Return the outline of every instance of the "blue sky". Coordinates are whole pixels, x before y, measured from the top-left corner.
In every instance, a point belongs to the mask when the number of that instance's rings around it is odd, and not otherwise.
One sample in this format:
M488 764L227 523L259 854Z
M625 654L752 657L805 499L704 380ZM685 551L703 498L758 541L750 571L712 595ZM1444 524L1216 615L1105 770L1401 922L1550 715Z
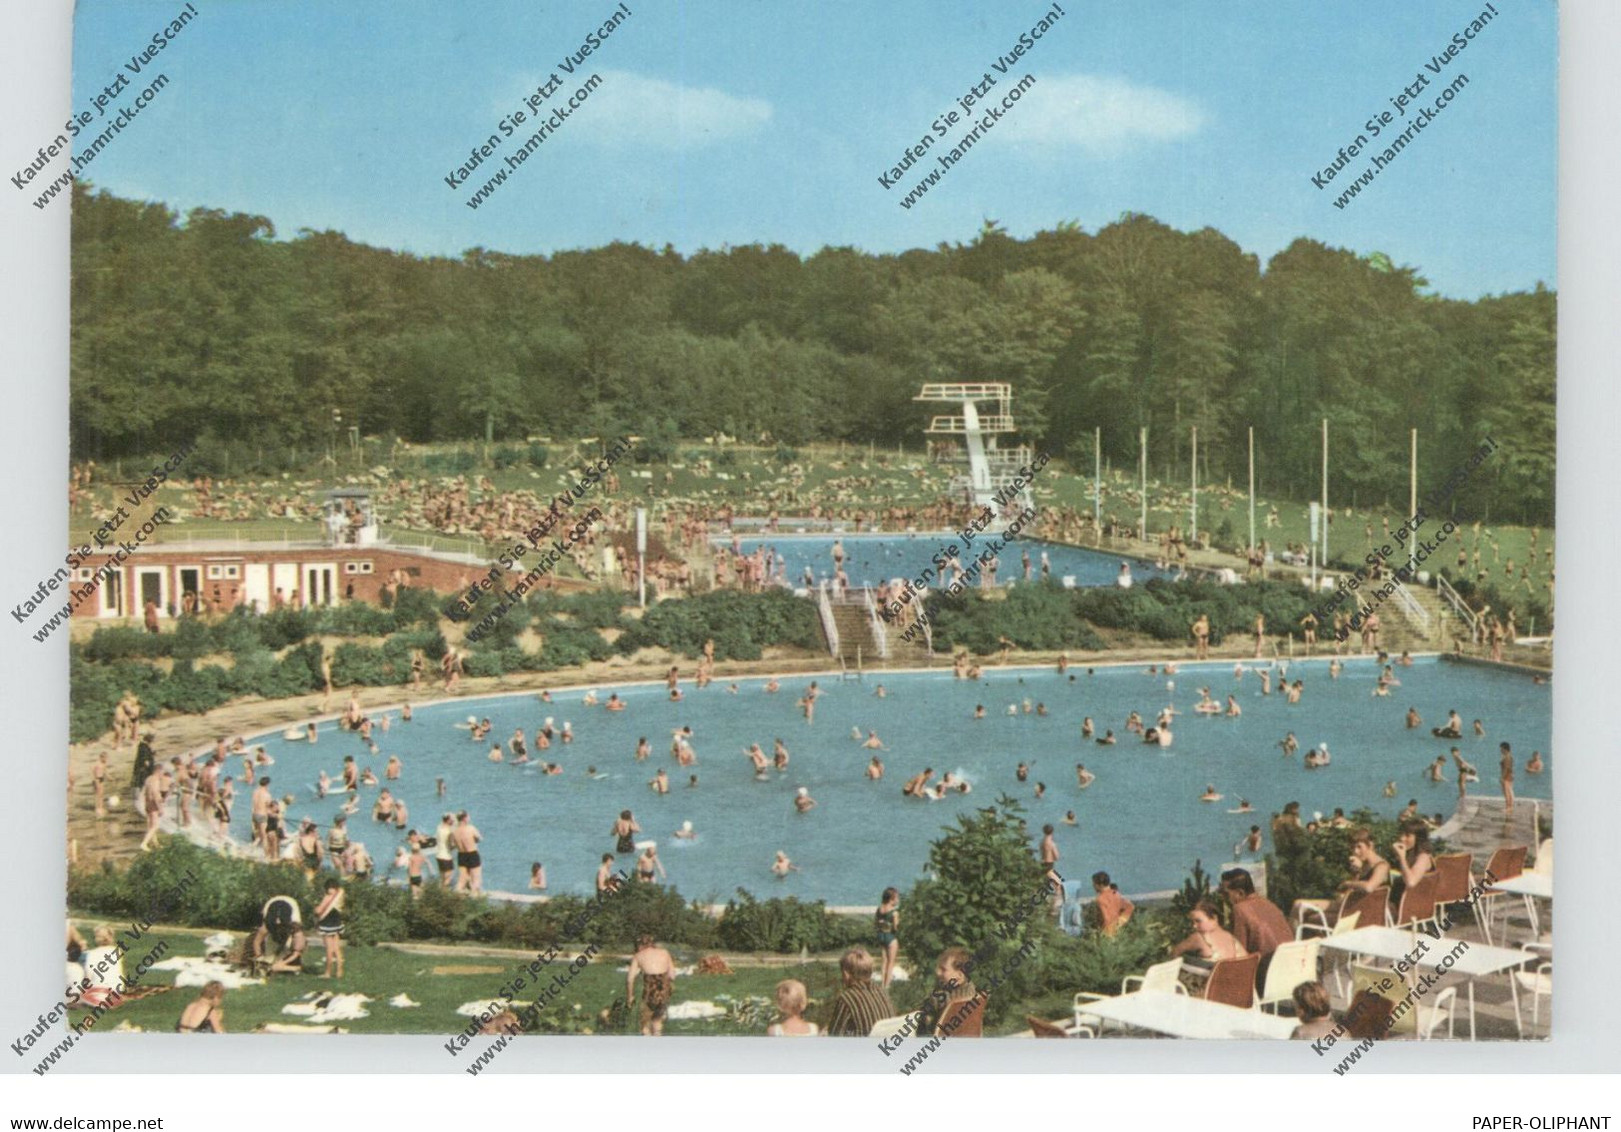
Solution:
M1309 180L1485 3L1252 4L1217 0L1166 4L1060 2L1065 14L992 91L998 96L1027 71L1038 81L1022 101L910 211L897 204L915 176L886 192L876 179L1048 9L1039 3L640 3L580 71L602 74L603 86L476 212L464 203L488 173L453 191L443 177L616 8L606 0L565 4L193 0L200 14L150 66L170 83L86 170L87 180L125 196L268 215L284 237L308 227L414 253L454 255L472 247L538 254L623 240L683 251L763 241L809 253L831 244L888 252L970 239L987 216L1021 237L1070 219L1092 232L1127 211L1144 212L1185 231L1214 226L1264 260L1301 235L1417 266L1440 293L1465 298L1555 282L1557 26L1553 4L1496 2L1499 14L1436 81L1467 73L1468 89L1343 211L1332 200L1367 163L1356 159L1328 192ZM184 5L182 0L81 0L77 11L73 107L80 110Z

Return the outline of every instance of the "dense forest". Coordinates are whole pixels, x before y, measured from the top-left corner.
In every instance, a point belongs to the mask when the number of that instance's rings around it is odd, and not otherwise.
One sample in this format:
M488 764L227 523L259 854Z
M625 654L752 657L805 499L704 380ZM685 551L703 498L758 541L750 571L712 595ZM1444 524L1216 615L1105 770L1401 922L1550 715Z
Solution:
M1491 433L1502 450L1457 498L1466 511L1524 523L1552 523L1554 480L1555 296L1545 288L1465 302L1430 295L1420 270L1299 238L1264 265L1215 229L1184 233L1131 213L1091 234L1068 222L1021 241L989 220L970 242L888 256L830 247L806 258L775 244L683 254L626 244L524 257L471 248L460 258L425 258L357 244L330 230L279 240L271 219L198 208L187 214L74 186L71 442L76 459L153 452L185 442L261 449L271 471L325 449L336 409L367 434L415 442L550 435L730 436L794 445L829 439L917 447L928 408L911 400L923 380L1010 380L1024 439L1088 468L1094 427L1101 426L1105 459L1134 468L1140 426L1149 427L1154 474L1186 476L1189 426L1199 429L1202 480L1245 482L1247 426L1254 425L1270 493L1309 498L1318 480L1320 419L1330 419L1335 500L1406 499L1408 428L1420 429L1426 469L1441 471Z

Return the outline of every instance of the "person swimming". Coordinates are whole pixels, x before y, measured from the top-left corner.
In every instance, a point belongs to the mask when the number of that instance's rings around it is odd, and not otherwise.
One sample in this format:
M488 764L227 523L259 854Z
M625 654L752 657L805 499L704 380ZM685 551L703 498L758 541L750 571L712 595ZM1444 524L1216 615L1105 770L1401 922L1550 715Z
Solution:
M925 787L934 774L933 768L925 768L925 770L909 779L902 789L903 796L921 796Z

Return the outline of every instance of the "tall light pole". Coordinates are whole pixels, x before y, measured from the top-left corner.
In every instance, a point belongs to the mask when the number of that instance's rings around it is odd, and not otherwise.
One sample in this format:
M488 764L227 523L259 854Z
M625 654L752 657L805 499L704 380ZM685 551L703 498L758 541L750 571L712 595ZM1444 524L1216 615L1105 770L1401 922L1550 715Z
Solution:
M638 507L636 511L636 541L638 561L638 578L639 608L646 609L645 559L647 540L647 509Z
M1147 463L1146 439L1148 430L1146 426L1141 426L1140 431L1140 499L1141 503L1140 522L1140 536L1145 543L1149 539L1146 524L1147 498L1146 475Z
M1101 426L1096 426L1095 431L1094 443L1095 453L1094 494L1094 525L1096 531L1101 532Z
M1326 568L1329 559L1328 536L1328 419L1323 417L1322 424L1322 501L1321 553L1320 559Z
M1410 493L1409 518L1417 515L1417 484L1416 480L1417 464L1417 431L1416 427L1411 430L1410 459Z
M1254 430L1252 425L1248 427L1248 438L1249 460L1248 464L1249 484L1249 548L1252 552L1256 545L1255 520L1255 473L1254 450Z
M1198 459L1197 426L1191 426L1191 435L1192 464L1191 485L1192 497L1189 542L1194 542L1197 538L1197 501L1198 479Z

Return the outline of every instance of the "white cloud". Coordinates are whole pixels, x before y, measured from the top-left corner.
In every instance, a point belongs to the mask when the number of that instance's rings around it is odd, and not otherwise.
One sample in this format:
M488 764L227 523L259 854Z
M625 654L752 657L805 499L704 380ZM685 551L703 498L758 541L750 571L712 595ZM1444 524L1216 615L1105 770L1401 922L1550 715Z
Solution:
M1078 74L1063 76L1037 76L1037 80L1007 112L998 131L1027 144L1077 148L1116 153L1132 148L1137 143L1174 141L1194 135L1204 123L1205 115L1195 102L1170 92L1116 78Z
M713 88L682 85L629 72L606 70L600 72L603 82L577 111L581 116L577 136L612 145L631 145L670 150L688 149L753 134L769 122L774 108L765 100L735 96ZM565 99L578 86L566 83L558 99Z

